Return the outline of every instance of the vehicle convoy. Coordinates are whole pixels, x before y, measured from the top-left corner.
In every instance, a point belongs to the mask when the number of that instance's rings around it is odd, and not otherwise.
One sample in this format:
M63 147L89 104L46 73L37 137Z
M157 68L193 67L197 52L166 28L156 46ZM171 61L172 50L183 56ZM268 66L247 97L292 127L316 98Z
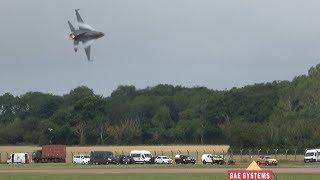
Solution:
M154 159L151 153L149 152L151 151L143 150L132 150L130 153L130 155L133 159L135 163L154 163Z
M15 163L20 164L24 164L29 163L28 154L26 153L12 153L9 157L7 161L7 164L13 164Z
M155 158L155 163L160 164L172 164L173 160L172 162L172 159L166 156L159 156Z
M260 165L264 165L268 166L271 165L275 165L275 167L278 163L276 159L272 158L269 156L259 156L261 157L257 160L257 164Z
M114 163L114 156L113 152L109 151L92 151L90 154L90 162L88 163L93 164L105 164Z
M196 162L196 161L193 157L189 155L185 155L177 154L174 159L176 164L190 164L188 163L195 164Z
M304 157L304 161L305 163L312 162L319 162L320 160L320 149L310 149L308 150L307 150Z
M66 162L66 145L43 145L41 150L38 150L34 152L32 156L32 160L36 163L47 163L52 162L57 163L62 162Z
M76 164L88 164L90 160L90 155L82 154L76 154L78 155L74 155L73 158L73 163Z

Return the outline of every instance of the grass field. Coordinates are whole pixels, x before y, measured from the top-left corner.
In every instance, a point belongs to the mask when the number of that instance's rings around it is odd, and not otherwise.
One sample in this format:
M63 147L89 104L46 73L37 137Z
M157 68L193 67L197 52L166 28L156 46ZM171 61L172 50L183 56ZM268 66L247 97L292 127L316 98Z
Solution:
M66 180L64 179L73 180L104 180L108 179L117 180L199 180L197 179L206 180L226 180L226 174L89 174L32 174L0 174L0 179L13 180ZM316 180L320 179L320 174L279 174L273 179L278 180Z

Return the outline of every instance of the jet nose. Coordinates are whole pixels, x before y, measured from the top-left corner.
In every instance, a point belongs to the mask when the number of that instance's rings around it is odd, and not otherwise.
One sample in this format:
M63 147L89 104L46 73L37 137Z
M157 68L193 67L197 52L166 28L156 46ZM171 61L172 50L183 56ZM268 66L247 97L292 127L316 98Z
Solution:
M105 35L105 33L101 32L100 33L100 37L106 36Z

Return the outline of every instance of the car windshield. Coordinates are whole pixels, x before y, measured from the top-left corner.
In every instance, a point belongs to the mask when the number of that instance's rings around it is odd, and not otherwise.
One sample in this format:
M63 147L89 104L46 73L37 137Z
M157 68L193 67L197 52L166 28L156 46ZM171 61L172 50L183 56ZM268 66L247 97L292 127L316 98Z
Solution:
M308 154L307 152L305 156L314 156L314 153L313 152L309 152Z
M149 158L152 157L151 154L144 154L144 156Z
M163 159L168 159L168 157L164 156Z
M130 156L135 157L140 157L142 155L140 154L133 154Z
M83 156L86 158L90 158L90 156L88 155Z

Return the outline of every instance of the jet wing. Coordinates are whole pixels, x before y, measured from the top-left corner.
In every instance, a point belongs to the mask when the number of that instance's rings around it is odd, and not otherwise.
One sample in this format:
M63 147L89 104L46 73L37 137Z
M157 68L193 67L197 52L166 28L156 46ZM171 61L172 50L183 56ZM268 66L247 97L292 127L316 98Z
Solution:
M90 56L91 46L95 40L93 38L92 40L84 41L82 41L82 43L86 53L87 58L90 62Z
M84 22L82 18L79 13L79 9L77 9L75 10L78 24L80 30L88 30L93 31L94 29L89 25L85 23Z

